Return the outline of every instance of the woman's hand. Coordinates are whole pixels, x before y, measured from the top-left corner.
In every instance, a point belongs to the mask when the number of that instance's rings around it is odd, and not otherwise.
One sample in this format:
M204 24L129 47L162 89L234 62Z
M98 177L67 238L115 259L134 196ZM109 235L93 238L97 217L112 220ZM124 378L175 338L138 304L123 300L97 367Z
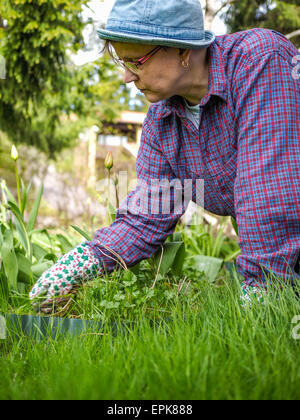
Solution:
M255 286L248 286L245 282L241 283L241 291L240 300L242 307L246 307L247 306L251 307L252 302L256 300L260 303L264 305L264 297L265 297L267 293L266 289L262 286L257 285Z
M55 303L59 303L63 300L62 297L71 293L81 284L101 274L102 272L99 261L92 253L88 245L83 243L78 246L62 257L48 270L41 276L32 289L29 295L35 310L47 313L50 313L55 307Z

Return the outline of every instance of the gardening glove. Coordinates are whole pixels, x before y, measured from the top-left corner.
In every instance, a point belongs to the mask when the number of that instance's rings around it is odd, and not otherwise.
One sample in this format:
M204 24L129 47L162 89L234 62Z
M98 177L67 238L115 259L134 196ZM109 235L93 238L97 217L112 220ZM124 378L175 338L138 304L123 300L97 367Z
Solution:
M265 288L261 286L250 286L244 283L241 283L241 292L240 299L241 303L244 308L247 306L251 307L252 300L254 299L258 301L259 303L263 304L264 302L264 297L267 293Z
M82 243L62 257L49 269L41 276L32 289L29 295L35 310L47 313L52 312L55 306L55 302L59 302L60 298L70 293L79 285L101 274L102 270L98 259L95 257L87 244Z

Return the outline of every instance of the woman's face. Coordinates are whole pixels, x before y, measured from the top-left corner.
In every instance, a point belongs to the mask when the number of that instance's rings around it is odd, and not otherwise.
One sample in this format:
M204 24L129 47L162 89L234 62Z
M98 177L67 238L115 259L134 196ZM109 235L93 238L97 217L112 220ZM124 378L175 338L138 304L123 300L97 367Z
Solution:
M136 86L147 98L149 102L154 103L171 97L180 93L180 87L183 83L185 71L182 65L183 58L180 54L179 48L161 48L158 52L140 67L140 71L138 75L133 73L127 68L125 70L124 79L125 83L129 83L134 82ZM150 52L155 47L151 45L147 45L120 43L113 42L112 44L119 58L125 61L136 61Z

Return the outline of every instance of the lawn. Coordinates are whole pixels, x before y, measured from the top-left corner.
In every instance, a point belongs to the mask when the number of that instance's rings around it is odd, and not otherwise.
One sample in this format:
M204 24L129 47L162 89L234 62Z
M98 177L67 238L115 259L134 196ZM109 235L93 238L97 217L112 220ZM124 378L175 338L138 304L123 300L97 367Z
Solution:
M173 294L163 295L162 291L171 288L158 281L154 295L144 302L135 302L135 307L99 305L99 294L104 294L103 286L107 287L106 298L119 281L110 278L94 280L90 286L83 289L73 309L73 314L85 305L92 318L106 320L102 335L85 334L75 337L68 336L37 341L24 337L18 340L2 341L0 357L0 399L7 399L221 399L298 399L300 395L300 341L292 337L293 328L292 319L300 313L300 304L294 290L289 287L269 293L263 305L253 301L251 306L242 309L240 304L238 282L226 275L215 286L199 276L190 279L191 290L178 293L178 285L173 284ZM112 321L120 324L117 335L110 326Z
M84 284L56 316L66 319L91 320L102 324L101 332L89 330L77 335L46 336L37 340L24 335L16 337L9 334L7 338L0 340L0 399L100 399L104 400L133 399L191 400L212 399L298 399L300 395L300 328L293 322L300 313L299 291L288 286L271 288L263 303L253 300L250 306L243 307L240 300L240 279L233 269L236 258L240 253L237 239L224 234L230 220L223 217L217 230L205 223L188 226L179 225L153 257L125 270L117 270ZM34 228L42 194L40 189L28 218L25 222L25 211L29 189L22 182L22 200L20 188L18 203L4 184L1 192L8 198L1 205L0 241L1 245L0 296L0 316L9 313L35 315L27 293L40 275L81 239ZM88 239L90 234L75 227L76 233Z

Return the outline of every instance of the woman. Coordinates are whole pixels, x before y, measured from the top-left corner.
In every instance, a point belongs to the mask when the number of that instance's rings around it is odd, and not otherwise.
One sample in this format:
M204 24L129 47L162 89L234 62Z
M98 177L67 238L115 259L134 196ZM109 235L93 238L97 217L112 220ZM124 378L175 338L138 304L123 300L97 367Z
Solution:
M115 268L116 260L111 250L117 253L129 267L150 257L174 230L178 220L186 208L187 199L180 208L173 203L172 211L149 211L149 203L141 204L149 198L159 204L159 188L153 188L153 180L168 181L173 185L185 186L185 180L191 181L191 198L196 202L198 181L204 180L204 208L216 214L233 216L238 223L241 254L237 260L238 271L243 277L242 289L246 298L252 293L262 294L274 274L276 279L294 283L299 279L300 222L300 129L299 120L300 98L300 81L295 75L294 58L299 52L285 37L273 31L256 29L218 37L203 28L203 16L199 0L165 0L161 2L150 0L116 0L106 27L98 31L100 38L106 41L106 47L111 52L114 48L118 61L125 69L124 79L126 83L134 82L152 104L144 124L141 145L137 160L137 175L144 188L138 186L121 205L116 220L111 226L97 231L92 241L84 243L59 260L57 264L42 276L31 292L32 299L46 293L45 304L51 303L53 298L67 293L78 283Z

